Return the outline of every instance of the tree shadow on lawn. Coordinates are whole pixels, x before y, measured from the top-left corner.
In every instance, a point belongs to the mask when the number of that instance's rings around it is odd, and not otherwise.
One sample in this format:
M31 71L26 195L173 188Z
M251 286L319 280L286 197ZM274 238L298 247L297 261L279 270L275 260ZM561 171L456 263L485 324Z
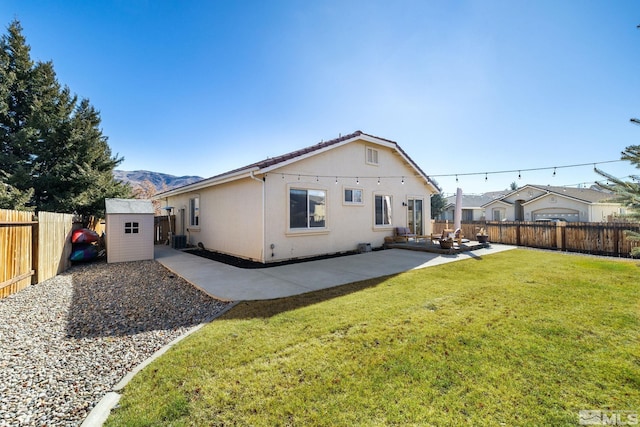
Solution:
M377 286L397 275L390 275L338 286L311 292L299 295L276 299L268 300L244 301L239 303L219 318L223 319L237 319L268 318L281 313L289 311L334 299Z
M103 259L95 262L78 264L63 274L72 276L73 293L66 326L66 333L69 338L89 338L111 336L128 336L151 331L160 331L193 326L209 321L230 304L212 298L168 270L154 260L108 264Z

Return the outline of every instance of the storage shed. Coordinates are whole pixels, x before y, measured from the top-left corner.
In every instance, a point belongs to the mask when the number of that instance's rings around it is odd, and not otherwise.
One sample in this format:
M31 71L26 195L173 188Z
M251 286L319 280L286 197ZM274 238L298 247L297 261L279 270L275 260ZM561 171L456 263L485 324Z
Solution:
M106 215L105 229L106 234L107 262L111 263L154 259L154 209L151 200L129 199L119 199L111 198L105 199Z

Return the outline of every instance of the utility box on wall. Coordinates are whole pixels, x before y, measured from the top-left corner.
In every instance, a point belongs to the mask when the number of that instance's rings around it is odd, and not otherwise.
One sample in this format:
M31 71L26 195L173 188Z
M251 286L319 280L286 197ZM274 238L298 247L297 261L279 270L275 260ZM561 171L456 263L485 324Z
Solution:
M151 200L127 199L105 199L106 215L106 235L107 263L146 260L154 258L154 209Z

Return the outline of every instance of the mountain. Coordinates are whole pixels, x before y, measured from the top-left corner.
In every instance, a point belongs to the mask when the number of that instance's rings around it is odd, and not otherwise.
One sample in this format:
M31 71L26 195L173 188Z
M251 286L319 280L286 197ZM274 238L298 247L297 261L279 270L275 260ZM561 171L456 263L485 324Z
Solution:
M202 177L196 176L181 176L179 177L167 174L156 172L140 170L136 171L130 171L114 170L114 178L118 181L129 183L132 188L140 187L144 181L148 181L152 183L159 192L189 184L203 179Z

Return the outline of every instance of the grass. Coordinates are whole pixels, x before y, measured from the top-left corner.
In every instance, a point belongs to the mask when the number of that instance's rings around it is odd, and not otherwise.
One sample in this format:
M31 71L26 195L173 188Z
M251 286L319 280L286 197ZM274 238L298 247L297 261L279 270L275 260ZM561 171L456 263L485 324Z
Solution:
M579 410L603 409L640 411L640 272L639 263L525 250L514 250L474 260L463 261L279 300L242 303L182 342L135 377L106 424L112 426L253 425L257 426L312 425L340 426L363 425L577 425Z

